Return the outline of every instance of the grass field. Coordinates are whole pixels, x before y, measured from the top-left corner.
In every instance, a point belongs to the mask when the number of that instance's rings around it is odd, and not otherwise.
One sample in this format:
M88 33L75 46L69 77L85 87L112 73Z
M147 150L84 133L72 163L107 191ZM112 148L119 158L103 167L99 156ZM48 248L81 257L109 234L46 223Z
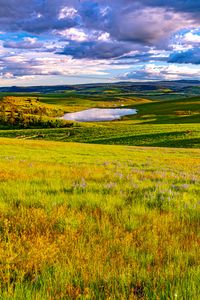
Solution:
M0 93L0 98L9 97L13 96L17 98L20 97L38 97L41 104L46 105L51 105L52 107L57 106L67 112L70 112L82 110L94 107L115 107L123 105L130 105L146 103L153 101L145 98L127 94L120 94L115 91L109 91L106 93L98 93L97 90L94 94L90 89L90 93L88 94L84 92L80 93L73 91L67 91L64 93L41 94L23 93Z
M12 99L15 104L12 109L21 108L25 113L34 115L39 106L45 109L47 115L54 110L60 113L78 111L94 107L105 108L122 107L135 108L139 111L137 115L125 117L119 121L96 123L83 123L71 122L70 127L64 128L43 128L42 124L23 129L16 123L7 127L2 123L0 133L0 300L108 299L193 300L200 300L200 142L200 100L198 87L188 87L184 91L163 87L156 90L135 86L135 91L129 85L123 84L114 88L107 86L86 87L78 86L74 89L53 93L0 93L0 104L5 105L6 99ZM30 96L38 101L30 101ZM4 115L10 113L8 108Z
M195 299L200 299L200 254L199 250L200 236L199 230L200 220L200 149L145 148L141 147L94 145L41 141L26 141L0 138L0 299L42 299Z
M96 90L92 91L90 88L90 93L83 93L72 91L67 91L61 94L45 94L37 95L40 105L46 105L49 107L60 107L61 111L69 112L82 110L93 107L122 107L135 108L139 111L137 115L126 117L119 121L99 123L75 123L71 128L39 129L41 128L33 129L17 130L15 128L8 130L0 130L0 137L9 137L21 139L40 139L70 142L92 143L101 144L113 144L139 146L146 146L188 148L200 148L200 97L188 95L178 95L174 98L166 93L162 95L157 92L157 98L160 94L159 100L151 99L150 93L134 96L129 93L124 94L118 90L106 90L99 94ZM26 97L26 94L14 94L15 97ZM33 96L33 94L27 94L27 96ZM8 94L1 94L2 97Z
M125 145L165 147L188 148L200 148L200 124L197 123L193 124L150 124L136 124L132 121L128 121L113 122L102 124L77 124L70 128L48 129L36 129L14 130L0 130L0 137L5 137L21 139L52 140L58 141L103 144L112 144Z

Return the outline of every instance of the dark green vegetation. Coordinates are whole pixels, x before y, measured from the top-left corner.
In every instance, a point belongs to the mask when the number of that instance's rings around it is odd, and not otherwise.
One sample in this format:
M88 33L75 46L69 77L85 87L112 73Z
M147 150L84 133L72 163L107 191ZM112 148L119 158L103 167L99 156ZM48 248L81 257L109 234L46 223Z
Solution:
M200 203L200 149L173 149L79 144L39 141L22 141L11 139L0 139L0 299L7 300L102 299L120 300L125 299L147 299L151 300L185 299L200 300L200 253L199 249Z

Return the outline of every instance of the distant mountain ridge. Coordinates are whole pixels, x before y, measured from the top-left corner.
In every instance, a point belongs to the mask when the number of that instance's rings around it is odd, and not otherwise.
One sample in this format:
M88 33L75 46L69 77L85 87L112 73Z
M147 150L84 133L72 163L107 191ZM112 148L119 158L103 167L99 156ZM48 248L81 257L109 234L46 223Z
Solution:
M28 92L33 93L52 93L76 90L78 91L90 89L101 88L110 88L108 89L116 88L120 88L132 91L151 90L157 90L165 88L172 88L176 91L180 91L184 88L196 87L200 87L200 80L175 80L173 81L159 81L131 82L130 81L111 83L99 83L68 85L63 85L41 86L18 86L4 87L0 87L0 92L14 93L19 92L24 93Z

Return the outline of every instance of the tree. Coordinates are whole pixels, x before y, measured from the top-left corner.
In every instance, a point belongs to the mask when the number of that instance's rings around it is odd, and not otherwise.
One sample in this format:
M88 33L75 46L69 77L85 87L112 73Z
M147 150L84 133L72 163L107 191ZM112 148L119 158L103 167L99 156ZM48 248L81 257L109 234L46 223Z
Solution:
M13 108L14 107L11 107L9 116L8 117L8 123L13 126L14 125L16 120L15 117L15 112Z
M7 123L7 117L5 105L3 105L1 106L0 117L0 123L3 124L3 125Z

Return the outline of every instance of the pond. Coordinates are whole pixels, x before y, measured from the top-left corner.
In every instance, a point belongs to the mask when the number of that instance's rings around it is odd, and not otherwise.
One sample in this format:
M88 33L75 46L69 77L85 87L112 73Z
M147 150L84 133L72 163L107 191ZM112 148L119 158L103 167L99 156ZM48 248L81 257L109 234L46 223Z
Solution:
M71 120L81 122L95 122L119 120L122 116L133 115L137 114L137 110L135 109L118 108L110 109L105 109L94 108L90 109L77 112L71 113L66 113L62 118L62 119L67 120Z

